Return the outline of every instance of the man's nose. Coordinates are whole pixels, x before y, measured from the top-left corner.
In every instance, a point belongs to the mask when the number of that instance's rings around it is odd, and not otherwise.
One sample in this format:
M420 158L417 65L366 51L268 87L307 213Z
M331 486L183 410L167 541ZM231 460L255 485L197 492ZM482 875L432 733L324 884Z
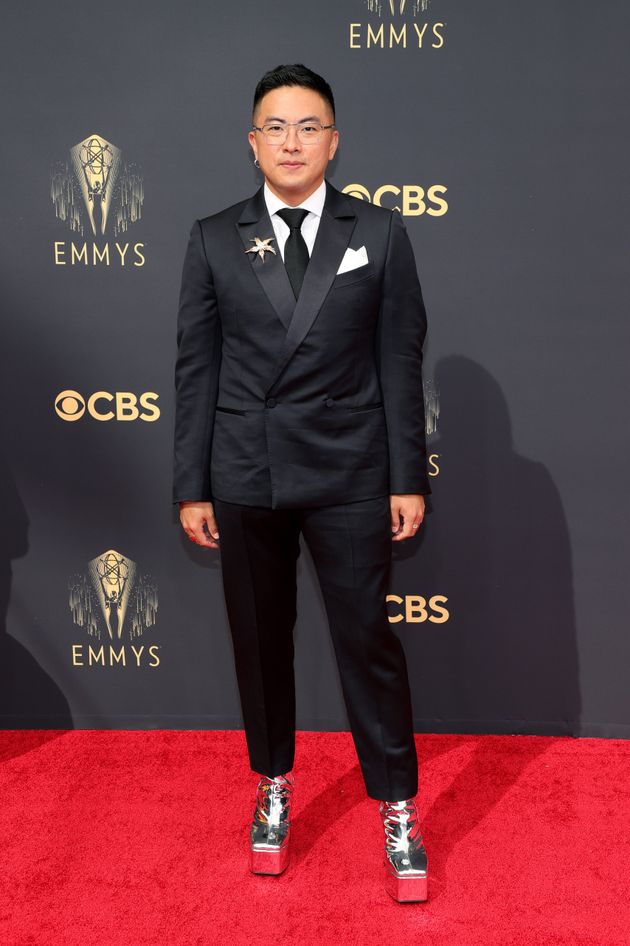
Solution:
M297 126L290 126L287 130L287 136L284 143L284 149L292 151L299 150L301 149L301 142L299 138Z

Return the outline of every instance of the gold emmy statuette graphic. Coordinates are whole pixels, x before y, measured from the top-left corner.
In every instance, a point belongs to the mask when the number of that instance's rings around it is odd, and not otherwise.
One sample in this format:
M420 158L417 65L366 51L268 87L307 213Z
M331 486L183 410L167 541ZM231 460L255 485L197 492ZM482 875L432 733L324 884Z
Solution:
M104 234L110 209L113 190L120 171L121 157L120 149L99 136L93 135L72 148L70 153L90 222L93 234L98 233L95 221L95 210L100 206L100 233Z
M109 550L87 564L95 591L101 607L110 639L121 638L123 625L136 570L136 564L113 550Z
M122 638L125 621L129 627L129 636L131 640L141 635L145 629L154 624L158 604L156 585L151 576L139 574L136 563L114 549L108 549L88 563L87 574L73 576L69 584L69 604L75 624L85 628L91 636L99 638L102 623L107 630L110 640L118 640Z
M123 162L121 149L98 134L91 134L70 149L70 161L58 163L52 172L51 185L51 198L54 205L57 218L68 223L71 229L83 235L86 216L93 235L104 235L108 229L112 229L115 236L127 230L130 225L140 219L144 195L143 179L135 165Z

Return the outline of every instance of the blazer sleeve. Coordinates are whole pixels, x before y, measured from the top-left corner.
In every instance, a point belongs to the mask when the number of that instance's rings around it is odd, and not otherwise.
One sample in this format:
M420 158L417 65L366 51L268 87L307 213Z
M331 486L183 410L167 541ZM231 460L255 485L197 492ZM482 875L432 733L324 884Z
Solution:
M427 470L427 454L425 430L425 410L422 377L423 346L427 329L427 319L412 246L400 212L392 211L377 332L377 363L382 391L387 430L390 465L390 494L428 494L432 493Z
M210 457L221 360L222 339L221 326L212 273L206 254L200 222L196 219L191 229L183 265L177 322L177 353L175 369L175 408L173 502L186 501L211 501Z

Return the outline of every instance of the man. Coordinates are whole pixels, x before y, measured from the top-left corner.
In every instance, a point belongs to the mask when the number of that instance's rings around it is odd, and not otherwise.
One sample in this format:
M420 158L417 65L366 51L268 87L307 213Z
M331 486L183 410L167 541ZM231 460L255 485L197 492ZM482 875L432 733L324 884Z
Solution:
M324 599L352 733L368 795L378 800L384 827L387 890L399 900L426 900L427 866L415 801L419 779L404 649L388 623L386 600L393 542L416 536L424 515L424 495L428 493L421 365L426 317L411 246L400 214L343 195L324 178L338 145L333 94L326 80L300 64L271 69L255 88L250 144L265 181L252 197L193 223L183 266L177 336L174 502L179 503L181 524L192 542L221 551L223 582L251 769L260 775L250 836L251 870L279 874L288 862L295 734L293 631L296 615L296 564L301 533L310 550Z

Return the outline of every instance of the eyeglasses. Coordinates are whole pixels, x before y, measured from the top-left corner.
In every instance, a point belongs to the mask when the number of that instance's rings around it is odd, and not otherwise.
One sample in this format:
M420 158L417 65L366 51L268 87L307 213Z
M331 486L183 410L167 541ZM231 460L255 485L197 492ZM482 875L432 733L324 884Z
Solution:
M261 132L269 144L283 144L287 137L289 127L296 126L297 130L297 135L300 141L305 144L314 143L321 139L324 130L336 127L335 124L323 125L320 123L308 122L299 122L287 123L278 121L266 123L261 127L252 125L252 129Z

